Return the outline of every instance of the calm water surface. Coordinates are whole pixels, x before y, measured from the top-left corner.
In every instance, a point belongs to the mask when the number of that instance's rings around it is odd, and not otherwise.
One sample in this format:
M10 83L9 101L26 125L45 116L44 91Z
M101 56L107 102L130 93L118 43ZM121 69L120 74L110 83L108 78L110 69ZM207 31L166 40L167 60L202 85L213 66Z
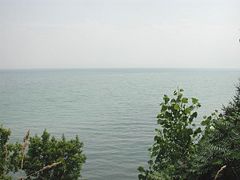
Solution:
M92 180L130 180L137 179L137 167L140 165L146 165L148 158L148 149L153 142L154 130L156 126L156 116L159 110L159 105L164 94L168 94L178 87L185 89L186 96L194 97L198 97L203 107L199 110L200 117L222 107L222 104L226 104L234 94L234 87L237 83L240 76L240 70L216 70L184 69L180 70L174 69L114 69L98 70L91 69L87 70L0 70L0 123L12 129L12 141L21 141L26 130L30 129L32 134L40 134L46 128L51 133L59 137L64 133L68 139L79 135L84 144L84 150L87 157L87 161L83 169L83 177Z

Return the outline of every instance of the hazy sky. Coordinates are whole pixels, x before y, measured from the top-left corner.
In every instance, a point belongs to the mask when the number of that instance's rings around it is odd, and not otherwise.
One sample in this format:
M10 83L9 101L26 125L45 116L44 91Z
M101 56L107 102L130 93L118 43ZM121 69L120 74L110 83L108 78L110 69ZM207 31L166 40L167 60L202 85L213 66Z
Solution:
M181 67L240 68L240 0L0 0L0 68L111 68L138 67L142 68L155 67Z

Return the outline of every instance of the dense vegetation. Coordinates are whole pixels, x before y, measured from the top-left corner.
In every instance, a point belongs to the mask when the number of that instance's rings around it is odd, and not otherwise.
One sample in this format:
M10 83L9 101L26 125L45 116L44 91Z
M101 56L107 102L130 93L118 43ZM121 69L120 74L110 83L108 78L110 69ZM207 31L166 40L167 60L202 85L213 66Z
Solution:
M9 137L11 133L9 129L6 129L1 126L0 127L0 179L10 179L12 178L8 176L8 173L12 171L16 172L18 169L18 165L20 161L21 144L8 144Z
M46 179L50 180L71 179L78 179L81 175L80 170L81 172L82 165L85 161L86 158L82 151L83 143L79 141L78 137L70 140L66 140L64 136L59 140L52 136L45 130L41 137L35 136L31 138L28 131L25 137L22 144L16 143L14 144L8 143L9 137L11 133L10 130L6 129L1 126L0 129L0 179L12 179L8 172L16 173L17 172L21 172L21 177L18 177L18 179Z
M239 85L235 96L228 106L224 107L221 114L216 111L209 116L204 118L201 122L202 128L195 128L194 119L197 118L197 114L196 109L201 106L196 98L189 99L183 96L183 90L175 91L172 99L165 95L161 104L160 112L157 117L159 126L156 130L156 134L154 138L154 143L149 150L150 152L151 158L148 162L149 167L146 169L140 166L138 169L140 173L138 177L142 180L174 179L178 180L183 179L207 179L240 179L240 85Z

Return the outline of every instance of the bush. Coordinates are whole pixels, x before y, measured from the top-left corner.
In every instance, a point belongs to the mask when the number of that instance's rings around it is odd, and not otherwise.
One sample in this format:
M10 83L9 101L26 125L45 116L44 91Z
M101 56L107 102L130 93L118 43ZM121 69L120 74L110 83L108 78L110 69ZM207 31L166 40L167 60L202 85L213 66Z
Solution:
M20 161L20 155L21 145L17 143L15 144L10 144L8 143L9 139L10 134L11 136L11 132L9 129L3 128L1 125L0 127L0 179L11 179L11 177L7 175L11 170L11 172L15 172L18 170L18 166Z
M23 144L9 144L8 141L10 134L10 130L6 129L1 126L0 129L0 179L12 179L8 174L10 172L14 173L20 170L25 172L26 176L19 179L46 179L50 180L69 179L78 179L81 175L81 170L82 166L86 159L86 158L82 151L83 143L79 141L78 137L70 140L66 140L64 136L59 140L55 139L55 137L50 137L50 134L45 130L40 138L36 135L35 137L31 137L29 142L29 131L24 138Z
M160 112L157 117L157 121L160 126L156 131L156 134L154 138L154 142L153 146L149 149L151 156L150 162L148 160L149 169L145 170L143 167L139 167L138 169L140 173L138 177L140 180L163 179L179 179L186 178L187 169L190 165L189 161L192 155L196 149L196 143L200 137L201 129L199 128L194 128L194 120L197 116L196 109L200 107L200 104L196 98L189 99L183 96L183 90L174 91L174 96L171 100L166 94L163 98L163 101L160 105Z
M83 143L80 142L78 136L74 139L70 140L66 140L64 135L61 140L56 140L54 137L50 138L50 134L45 130L40 138L37 136L30 138L30 143L23 168L28 175L32 174L35 179L78 179L81 175L80 173L82 166L86 159L82 152ZM55 167L53 168L46 169L38 173L34 173L45 167L54 164Z
M205 119L202 123L205 127L204 135L198 145L198 150L195 156L193 163L193 168L195 172L195 176L197 176L201 179L213 179L221 168L221 172L218 176L218 179L240 179L240 84L237 88L237 92L233 99L229 104L229 105L223 108L223 114L214 113L210 116Z
M192 104L188 104L188 99L183 97L181 90L174 92L174 98L172 99L165 95L161 104L161 111L158 117L158 123L161 127L157 130L156 128L157 134L154 138L154 143L151 149L150 147L151 158L149 162L148 161L149 167L147 170L142 167L137 168L140 173L138 177L141 180L176 179L202 180L221 179L232 179L236 180L240 179L240 84L237 88L237 92L233 99L229 104L229 105L223 108L223 113L219 113L216 111L209 116L204 118L201 123L203 130L194 127L193 121L197 116L196 108L201 107L197 99L192 98Z

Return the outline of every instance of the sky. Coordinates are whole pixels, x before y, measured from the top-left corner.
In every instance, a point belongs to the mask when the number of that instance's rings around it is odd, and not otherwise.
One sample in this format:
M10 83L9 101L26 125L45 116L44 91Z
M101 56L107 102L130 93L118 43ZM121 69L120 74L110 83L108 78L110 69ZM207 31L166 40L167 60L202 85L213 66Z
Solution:
M240 68L240 0L0 0L0 69L57 68Z

